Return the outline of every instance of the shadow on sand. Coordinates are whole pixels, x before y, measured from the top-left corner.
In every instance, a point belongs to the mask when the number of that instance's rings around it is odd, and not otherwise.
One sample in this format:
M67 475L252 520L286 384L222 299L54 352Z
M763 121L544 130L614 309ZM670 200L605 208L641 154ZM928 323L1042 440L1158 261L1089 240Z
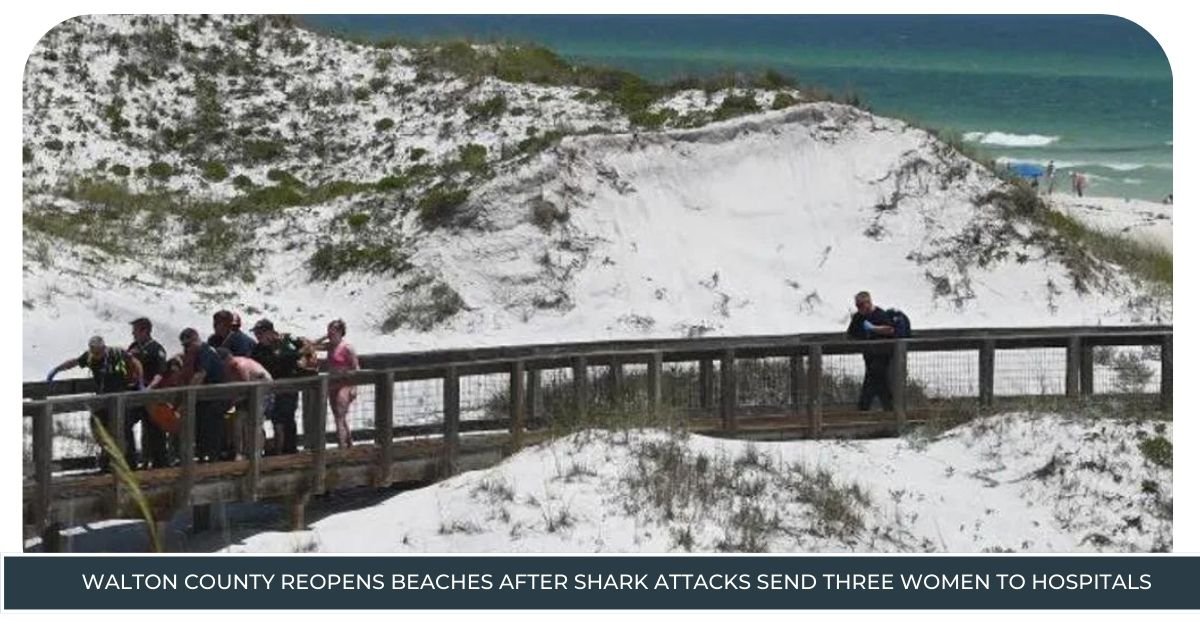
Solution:
M212 528L199 531L194 527L192 510L182 509L167 527L166 552L189 553L239 552L236 548L248 538L263 532L289 530L289 515L287 506L279 502L232 503L211 507ZM150 546L144 522L136 520L110 520L62 529L63 552L71 553L147 553ZM403 492L429 484L396 484L386 489L365 488L341 491L314 498L307 505L306 516L309 526L330 515L371 507ZM40 553L44 551L41 538L25 540L24 549L25 553Z

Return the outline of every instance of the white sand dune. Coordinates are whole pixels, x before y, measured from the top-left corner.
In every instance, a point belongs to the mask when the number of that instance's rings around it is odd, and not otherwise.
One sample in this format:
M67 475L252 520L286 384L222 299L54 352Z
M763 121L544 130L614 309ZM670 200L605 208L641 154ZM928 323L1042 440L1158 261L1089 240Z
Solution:
M1013 414L980 419L930 441L897 439L748 444L693 436L680 442L687 456L707 458L715 472L723 457L745 483L760 480L764 489L752 499L733 501L723 509L705 509L694 496L689 504L682 483L671 515L631 489L642 481L638 456L647 443L668 443L669 435L656 432L575 436L526 450L492 469L464 474L423 489L400 494L372 507L323 518L304 532L266 532L248 535L225 551L246 553L309 551L354 553L639 552L680 552L682 532L689 532L692 552L718 551L741 533L733 517L739 509L758 506L767 520L778 517L787 529L764 536L764 550L774 552L974 552L1007 550L1021 552L1144 551L1171 547L1171 518L1162 508L1172 495L1171 473L1147 461L1136 447L1139 431L1155 433L1152 425L1113 418L1087 420ZM795 485L800 477L772 473L795 466L806 468L810 476L826 471L860 523L840 528L852 519L825 518ZM847 498L855 484L865 501ZM759 462L736 469L737 460Z
M1007 219L981 197L1003 186L993 175L918 128L842 105L817 102L688 129L632 132L626 117L574 88L514 84L496 80L422 79L409 50L374 50L282 25L264 25L263 45L253 51L262 72L289 77L286 90L271 82L247 84L238 76L206 75L169 58L162 78L111 83L123 62L147 52L112 45L123 37L156 37L165 28L200 50L219 41L247 55L252 44L230 35L247 17L103 16L70 20L44 38L25 69L25 144L36 149L25 170L27 208L57 207L82 212L58 187L79 177L93 177L118 159L136 167L157 158L180 166L178 175L154 184L149 177L128 177L133 188L159 187L199 198L227 198L238 193L228 179L215 184L202 179L192 157L171 149L143 156L160 132L147 126L194 125L196 81L211 81L231 128L250 120L297 151L233 170L262 184L273 167L315 184L332 179L372 182L410 163L412 150L427 150L431 161L449 159L470 142L484 147L496 176L473 189L453 228L424 229L403 197L368 193L287 209L285 216L252 226L262 251L242 262L256 273L251 282L235 267L221 283L189 285L191 260L139 262L42 233L25 233L23 373L30 380L79 351L92 333L126 343L129 319L148 315L168 342L186 325L206 329L212 311L231 307L249 320L268 315L281 329L319 337L327 321L340 316L362 352L647 336L758 334L840 330L846 323L855 291L872 289L879 304L904 308L918 328L985 325L1107 324L1170 321L1171 298L1102 263L1082 285L1059 254L1033 239L1034 226ZM413 269L394 276L351 274L331 283L311 281L305 265L322 239L352 211L394 212L391 226ZM1143 205L1091 200L1078 204L1056 196L1054 201L1090 222L1169 240L1170 219L1153 218ZM384 335L379 326L395 308L431 308L437 288L461 296L464 308L425 332L408 326ZM530 130L565 132L564 140L527 159L500 158ZM715 108L719 100L691 90L661 102L688 112ZM506 114L486 124L473 121L466 110L494 96L506 98ZM349 99L345 79L383 78L391 88ZM171 244L191 237L183 223L141 236ZM112 98L121 98L130 128L116 132L110 119ZM325 160L300 152L317 138L327 138ZM534 208L552 209L559 219L538 225ZM329 102L294 98L305 91L329 91ZM41 149L50 139L64 142L58 153ZM374 126L385 117L395 125L384 134ZM772 92L752 94L765 105Z

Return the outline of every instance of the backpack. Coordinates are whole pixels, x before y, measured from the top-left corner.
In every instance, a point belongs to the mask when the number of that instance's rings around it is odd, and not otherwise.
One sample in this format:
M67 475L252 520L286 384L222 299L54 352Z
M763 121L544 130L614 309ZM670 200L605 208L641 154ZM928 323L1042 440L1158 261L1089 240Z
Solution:
M887 309L885 314L891 323L896 338L907 338L912 336L911 322L905 313L897 309Z

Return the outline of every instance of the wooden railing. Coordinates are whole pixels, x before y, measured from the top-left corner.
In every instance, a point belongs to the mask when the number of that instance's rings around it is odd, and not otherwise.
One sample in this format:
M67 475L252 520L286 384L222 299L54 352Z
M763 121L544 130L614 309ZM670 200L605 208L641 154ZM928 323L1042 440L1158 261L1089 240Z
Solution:
M831 357L873 351L891 352L893 408L888 414L870 414L872 424L897 432L922 412L907 401L910 363L924 352L973 351L978 366L977 404L985 409L996 404L994 383L997 350L1065 348L1064 396L1075 399L1094 394L1094 349L1111 346L1157 346L1160 406L1169 409L1172 396L1172 328L1142 327L933 330L900 340L856 341L837 333L804 335L614 341L367 355L360 357L364 369L345 377L374 390L371 429L356 432L355 439L369 442L350 449L326 450L332 436L326 426L329 374L264 383L240 383L97 395L86 393L91 379L24 384L24 417L32 419L32 463L25 486L25 523L33 531L51 531L61 524L129 514L128 498L114 475L68 476L54 473L69 467L54 459L54 414L106 408L110 432L122 448L124 412L132 406L166 401L179 405L182 424L178 441L179 468L138 472L139 479L165 516L183 506L228 500L231 491L239 501L288 496L300 502L334 487L357 485L385 486L405 478L446 476L464 467L464 457L481 466L536 439L553 419L539 404L545 370L570 369L570 413L583 417L593 404L589 366L604 366L604 387L615 402L630 385L627 366L638 365L646 412L653 417L663 412L664 365L685 362L695 366L698 407L689 413L693 420L710 418L713 431L735 434L747 428L741 425L766 417L786 419L804 436L817 437L838 426L826 415L837 410L823 398L824 369ZM209 400L246 401L248 412L235 428L238 461L200 464L195 459L196 403ZM269 393L301 392L302 453L264 458L260 429L263 423L263 401ZM786 406L769 409L739 407L737 363L744 359L767 359L787 362ZM412 427L395 425L398 383L433 379L442 382L442 415L440 424ZM507 418L462 420L461 379L483 374L507 375ZM475 431L503 429L501 437ZM425 437L419 448L411 439Z

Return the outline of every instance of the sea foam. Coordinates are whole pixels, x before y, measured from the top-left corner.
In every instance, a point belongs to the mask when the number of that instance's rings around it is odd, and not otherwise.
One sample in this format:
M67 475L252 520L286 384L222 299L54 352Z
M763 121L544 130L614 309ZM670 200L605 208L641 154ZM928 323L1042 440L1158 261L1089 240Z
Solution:
M1035 134L1013 134L997 131L984 132L974 131L963 134L963 139L967 141L987 145L1018 147L1029 147L1046 146L1058 141L1061 137L1055 136L1047 136Z

